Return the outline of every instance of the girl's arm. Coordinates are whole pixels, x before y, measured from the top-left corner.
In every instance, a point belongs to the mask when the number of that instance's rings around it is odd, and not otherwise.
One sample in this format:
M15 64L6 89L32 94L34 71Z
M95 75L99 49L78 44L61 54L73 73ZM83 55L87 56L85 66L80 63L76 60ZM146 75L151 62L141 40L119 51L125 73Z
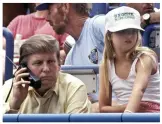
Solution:
M157 67L155 63L151 57L147 55L143 54L139 59L137 62L136 67L136 77L132 91L132 93L129 99L128 105L127 106L125 112L135 112L139 111L140 103L146 88L148 84L150 75L155 72Z
M99 108L100 112L104 113L105 112L115 112L113 113L118 112L123 112L125 109L126 105L112 106L111 107L112 101L112 89L111 84L109 84L108 91L108 92L106 92L105 84L104 79L104 75L103 70L104 66L102 65L101 64L99 71L99 80L100 84L99 91ZM105 93L109 93L107 94Z

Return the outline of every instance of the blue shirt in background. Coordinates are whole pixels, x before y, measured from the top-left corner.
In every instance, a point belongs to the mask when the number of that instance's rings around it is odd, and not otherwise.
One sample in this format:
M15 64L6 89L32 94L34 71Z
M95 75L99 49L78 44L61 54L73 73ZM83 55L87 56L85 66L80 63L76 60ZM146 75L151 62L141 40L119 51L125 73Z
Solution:
M86 20L79 38L76 42L74 46L71 49L67 56L65 61L65 65L86 65L99 64L102 59L103 52L104 46L104 40L105 22L105 15L97 15L92 18L89 18Z

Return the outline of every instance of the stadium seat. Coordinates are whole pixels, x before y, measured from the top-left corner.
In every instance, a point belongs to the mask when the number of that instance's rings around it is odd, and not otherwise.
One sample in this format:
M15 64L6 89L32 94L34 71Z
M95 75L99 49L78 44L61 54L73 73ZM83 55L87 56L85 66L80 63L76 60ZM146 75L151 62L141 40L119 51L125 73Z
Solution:
M148 25L145 29L145 31L143 33L142 38L143 36L142 45L145 46L146 46L150 48L156 52L158 56L158 60L160 63L160 24L150 24L152 25Z
M86 66L74 66L62 65L61 67L61 71L67 73L71 74L77 77L85 83L86 87L87 87L88 93L94 93L98 92L98 78L97 74L99 73L99 67L98 65Z
M9 31L10 30L4 27L3 28L3 35L6 39L6 56L7 56L5 60L5 78L4 79L5 81L11 78L13 74L13 65L11 61L13 61L13 57L14 45L14 39L12 33Z

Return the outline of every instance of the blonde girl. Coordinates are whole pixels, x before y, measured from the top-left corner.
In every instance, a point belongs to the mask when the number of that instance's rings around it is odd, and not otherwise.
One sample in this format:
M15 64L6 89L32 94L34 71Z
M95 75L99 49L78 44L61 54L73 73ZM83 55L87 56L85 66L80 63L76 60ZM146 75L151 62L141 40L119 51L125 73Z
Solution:
M157 57L154 51L146 47L141 47L140 34L140 30L143 30L140 25L140 16L139 12L134 9L129 7L124 6L113 10L107 13L106 17L105 34L105 46L104 50L103 61L100 67L100 77L99 108L100 112L131 112L129 113L136 112L160 112L160 88L159 90L160 78ZM112 96L112 90L116 95L118 104L113 106L111 105L112 101L111 102Z

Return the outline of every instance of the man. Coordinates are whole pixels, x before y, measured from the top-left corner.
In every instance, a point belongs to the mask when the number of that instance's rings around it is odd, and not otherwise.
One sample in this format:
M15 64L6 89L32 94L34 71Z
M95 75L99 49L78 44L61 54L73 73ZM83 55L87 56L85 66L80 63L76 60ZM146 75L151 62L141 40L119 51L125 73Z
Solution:
M67 36L66 34L58 35L49 24L46 20L46 19L48 12L47 10L42 10L44 11L37 11L27 15L20 15L16 17L10 22L8 26L7 26L13 34L14 40L15 38L14 47L14 61L17 65L19 58L19 54L18 52L21 45L24 41L35 34L46 34L51 35L57 39L59 41L60 49L61 58L63 58L65 55L63 48L64 48L64 39L60 39L63 37ZM39 3L35 3L35 7L39 6L41 4ZM13 5L15 5L14 3ZM62 62L61 64L63 64Z
M43 3L49 6L46 9L50 10L48 15L47 20L53 28L58 34L61 34L65 32L71 35L76 41L75 45L73 47L68 54L65 61L65 65L88 65L99 64L102 58L102 56L104 44L103 39L104 41L104 35L105 16L103 15L99 15L92 17L94 18L89 18L89 13L90 7L89 9L89 4L85 3L59 3L51 4Z
M24 66L16 71L13 79L9 80L4 84L3 89L4 96L3 97L3 101L5 101L3 107L3 113L61 113L87 113L91 111L91 104L89 100L88 101L86 86L82 81L71 75L60 72L60 59L59 44L57 40L51 36L42 34L40 35L35 35L26 40L22 45L20 49L20 59L19 64ZM35 81L33 81L31 77L34 77Z
M103 50L104 46L104 35L105 19L105 15L97 15L91 18L89 18L89 12L92 6L92 4L84 3L56 3L50 4L45 3L41 5L47 6L49 13L47 17L47 20L56 32L56 33L61 34L65 32L72 36L75 40L76 42L67 55L66 59L65 60L65 65L90 65L99 64L102 59ZM90 99L92 103L98 101L98 97L97 94L89 94L89 99ZM97 105L93 104L94 106L93 112L98 112L98 103ZM39 10L39 6L35 9Z
M126 5L135 9L138 11L139 11L139 12L141 16L141 23L142 27L145 27L150 24L155 23L160 23L160 11L157 12L155 8L154 10L154 4L152 3L126 3Z
M141 16L141 26L144 28L151 24L156 23L160 24L160 11L156 8L154 8L154 3L127 3L127 6L131 7L137 10L137 12L138 10ZM151 43L147 43L151 45L147 46L153 48L153 50L157 53L158 57L158 61L160 62L160 47L159 49L160 39L159 41L158 37L156 41L152 40L151 40L152 38L150 40L150 41L147 41Z

